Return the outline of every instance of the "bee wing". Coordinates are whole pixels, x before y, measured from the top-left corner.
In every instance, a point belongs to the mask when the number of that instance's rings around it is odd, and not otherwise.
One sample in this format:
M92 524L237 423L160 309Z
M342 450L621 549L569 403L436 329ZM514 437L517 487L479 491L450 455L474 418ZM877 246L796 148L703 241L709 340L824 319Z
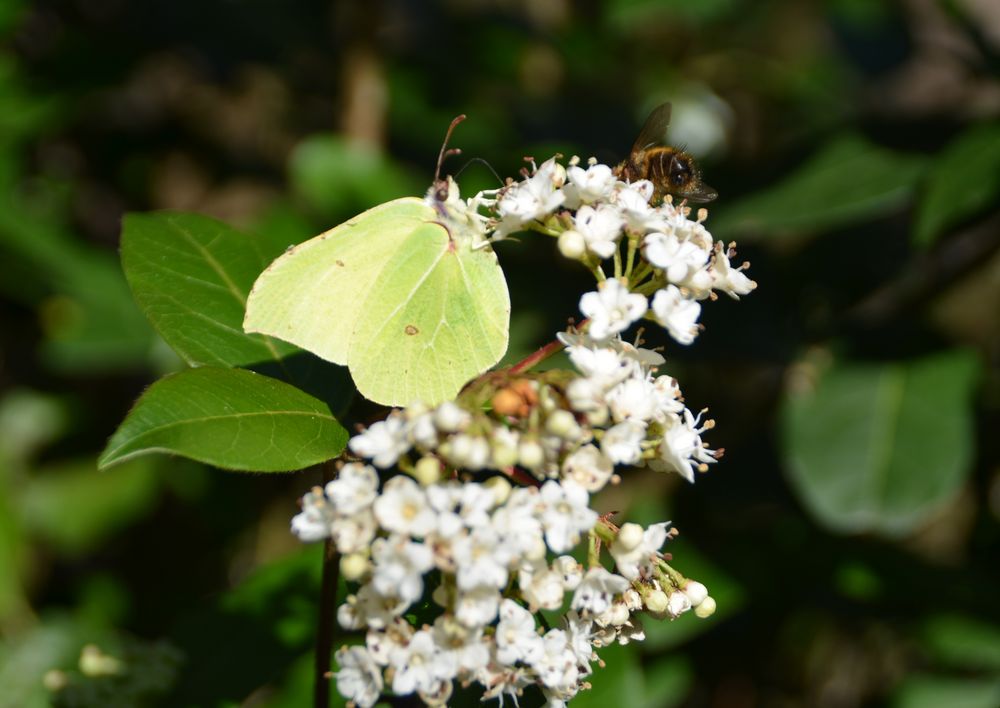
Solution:
M677 195L692 203L707 203L716 199L719 193L713 188L700 182L688 190Z
M670 123L672 104L668 102L660 105L651 112L641 130L632 148L632 153L636 154L654 146L661 146L666 144L666 133Z

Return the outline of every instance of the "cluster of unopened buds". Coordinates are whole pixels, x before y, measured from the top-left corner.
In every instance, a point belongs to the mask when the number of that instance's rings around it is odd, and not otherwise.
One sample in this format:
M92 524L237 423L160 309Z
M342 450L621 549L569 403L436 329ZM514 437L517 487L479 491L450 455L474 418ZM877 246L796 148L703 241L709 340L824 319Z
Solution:
M455 400L431 408L417 403L367 427L348 442L355 460L342 464L335 479L307 493L291 528L305 542L330 538L340 554L340 568L353 589L337 612L342 628L364 632L364 642L337 651L337 688L352 704L368 708L387 690L396 695L418 694L427 705L446 705L456 686L479 684L484 698L518 697L535 686L552 706L562 706L588 684L599 647L644 639L640 615L672 619L692 609L698 617L709 617L716 608L704 585L684 577L660 550L676 533L669 523L620 525L590 507L591 495L622 480L615 468L644 468L677 473L689 481L722 456L700 438L714 423L687 409L675 379L660 372L664 356L622 339L622 332L649 312L678 342L690 344L698 330L699 302L720 291L736 297L756 287L730 260L733 250L714 243L699 219L691 222L687 206L651 205L652 185L620 182L606 165L564 167L550 159L518 182L468 201L470 218L480 219L495 241L517 230L535 230L558 237L560 251L594 270L599 290L582 295L580 307L587 320L579 329L557 335L576 370L533 372L524 366L489 373L470 383ZM560 626L551 628L540 611L561 614ZM601 261L614 259L614 278L605 275Z

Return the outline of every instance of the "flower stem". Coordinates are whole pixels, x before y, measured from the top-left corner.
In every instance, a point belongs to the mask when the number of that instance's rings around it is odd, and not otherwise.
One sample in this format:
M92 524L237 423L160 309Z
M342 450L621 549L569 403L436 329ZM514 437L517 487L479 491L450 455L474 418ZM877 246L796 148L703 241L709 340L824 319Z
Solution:
M531 369L546 359L561 351L565 346L562 342L556 339L543 346L530 355L513 365L509 369L509 374L519 374ZM583 320L576 328L581 331L588 321L588 320Z
M313 708L328 708L330 700L331 658L334 636L334 627L337 589L339 584L339 558L333 538L327 538L324 544L324 549L319 612L315 648ZM322 464L324 485L335 477L335 471L332 460Z

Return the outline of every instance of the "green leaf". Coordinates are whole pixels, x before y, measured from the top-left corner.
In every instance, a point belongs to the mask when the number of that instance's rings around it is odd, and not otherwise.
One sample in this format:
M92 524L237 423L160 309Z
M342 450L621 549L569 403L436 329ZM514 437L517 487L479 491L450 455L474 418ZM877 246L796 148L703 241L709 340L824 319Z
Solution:
M916 244L927 246L947 229L980 210L996 204L1000 186L1000 123L992 123L967 131L951 144L935 161L933 169L928 172L925 195L919 204L913 237Z
M248 368L292 384L329 404L336 413L344 412L354 392L346 372L288 343L271 337L245 333L242 326L247 296L255 279L271 260L294 243L288 228L268 229L262 236L243 233L220 221L200 215L176 212L129 214L124 219L121 249L122 264L137 303L164 340L191 366L205 365Z
M818 374L818 381L808 389L787 391L781 414L786 474L802 502L822 524L838 532L872 532L894 537L908 533L951 498L967 478L972 452L971 398L978 368L977 358L968 352L952 352L905 363L862 365L840 364Z
M1000 678L979 679L942 677L926 675L913 675L908 677L900 687L891 705L895 708L994 708L1000 703Z
M713 210L712 232L731 234L739 232L752 232L766 238L773 238L840 227L896 211L911 198L915 184L923 170L925 162L921 157L892 151L872 144L856 136L844 136L828 145L792 174L779 183L747 197L729 207L722 205Z
M289 163L290 177L294 189L314 208L325 214L342 217L364 207L414 193L420 186L410 176L387 159L383 153L366 145L351 142L338 135L318 134L307 138L296 146Z
M270 261L281 252L281 248L240 232L220 221L196 214L173 212L127 214L124 219L121 246L122 265L136 301L161 336L189 365L246 366L268 361L277 361L297 351L295 347L270 337L244 334L241 326L247 296L254 280Z
M955 669L968 670L985 669L1000 673L1000 628L982 618L956 615L943 615L928 619L922 629L923 645L940 661Z
M92 549L119 529L146 514L157 497L159 481L158 469L148 460L134 460L111 473L98 471L92 456L40 469L27 480L18 501L18 510L25 527L64 554L73 555Z
M298 470L334 457L345 448L347 434L324 403L283 382L244 370L203 367L182 372L162 378L145 391L113 436L99 459L99 466L103 468L139 455L153 452L172 453L226 469L268 472Z

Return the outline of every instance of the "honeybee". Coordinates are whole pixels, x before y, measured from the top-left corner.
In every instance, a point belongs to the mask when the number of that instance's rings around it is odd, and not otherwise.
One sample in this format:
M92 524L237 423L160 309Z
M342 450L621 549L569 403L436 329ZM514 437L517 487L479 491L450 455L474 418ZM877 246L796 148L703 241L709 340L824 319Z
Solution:
M658 201L668 194L681 198L693 203L707 203L718 197L717 191L701 181L701 171L690 154L665 143L666 132L670 122L672 108L671 103L664 103L653 110L647 119L632 148L629 157L614 168L615 176L631 182L647 178L654 186L654 201Z

